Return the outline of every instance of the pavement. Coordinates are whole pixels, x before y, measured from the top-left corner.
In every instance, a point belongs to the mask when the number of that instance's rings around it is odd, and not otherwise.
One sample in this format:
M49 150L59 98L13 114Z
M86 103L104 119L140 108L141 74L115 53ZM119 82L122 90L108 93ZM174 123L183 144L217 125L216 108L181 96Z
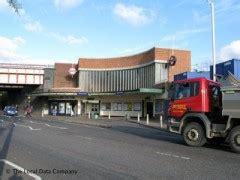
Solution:
M240 156L232 152L228 145L224 144L217 146L207 144L203 147L197 148L190 147L185 145L181 136L174 134L155 128L151 128L138 124L126 121L121 118L106 120L99 119L90 121L107 124L111 126L105 128L100 126L76 123L70 118L66 121L54 119L48 117L40 118L10 117L0 116L0 179L78 179L156 179L239 179L240 175Z
M138 122L137 118L130 118L126 119L125 117L111 117L110 119L107 117L99 117L95 119L96 118L88 118L88 116L45 116L44 117L38 116L37 116L32 117L38 120L45 120L57 122L59 121L71 123L83 124L87 125L104 127L105 128L110 128L112 125L112 123L116 123L120 121L120 122L124 121L128 121L128 122L137 124L152 128L161 129L161 130L165 130L167 129L167 125L166 120L163 120L161 124L160 121L161 120L153 119L149 119L149 123L147 124L146 118L140 118Z

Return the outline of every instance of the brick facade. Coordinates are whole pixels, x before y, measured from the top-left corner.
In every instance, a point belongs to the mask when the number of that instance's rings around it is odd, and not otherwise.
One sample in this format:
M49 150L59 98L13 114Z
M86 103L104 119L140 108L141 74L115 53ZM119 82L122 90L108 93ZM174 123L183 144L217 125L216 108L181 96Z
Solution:
M72 64L62 63L55 63L55 68L54 83L53 88L77 88L78 77L78 73L76 73L73 77L69 74L69 70L72 66ZM78 69L78 65L76 64L73 65L73 66L76 70Z
M169 81L173 81L174 75L187 71L191 70L191 52L186 50L175 50L163 48L153 48L149 50L139 54L125 57L107 58L79 58L78 64L73 65L77 70L78 68L95 69L103 69L126 68L133 67L137 66L152 62L155 60L167 60L173 55L175 55L177 59L175 66L169 67L169 72L168 77ZM78 85L78 72L72 78L67 71L72 67L72 64L62 63L55 63L55 72L53 89L51 90L58 91L57 88L69 88L73 88L72 91L77 91Z

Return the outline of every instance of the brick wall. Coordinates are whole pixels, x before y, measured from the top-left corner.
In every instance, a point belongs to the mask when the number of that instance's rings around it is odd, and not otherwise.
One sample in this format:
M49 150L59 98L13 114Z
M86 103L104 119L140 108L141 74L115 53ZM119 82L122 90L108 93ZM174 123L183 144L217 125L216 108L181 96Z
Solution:
M113 58L80 58L79 61L79 67L82 68L98 69L111 68L116 68L129 67L144 64L150 62L154 60L154 48L139 54L130 56Z
M182 50L176 50L172 51L172 49L156 48L155 51L155 59L161 59L159 60L168 59L173 55L176 56L177 60L175 66L171 66L169 69L169 81L173 81L175 73L176 74L178 74L186 71L190 71L191 69L191 53L190 51Z
M74 88L77 87L78 77L78 73L76 73L72 78L71 74L70 76L68 70L72 67L72 64L62 63L55 63L55 69L54 82L53 87L55 88L72 87ZM76 64L74 64L73 67L77 68L76 69L76 70L78 69L78 65Z

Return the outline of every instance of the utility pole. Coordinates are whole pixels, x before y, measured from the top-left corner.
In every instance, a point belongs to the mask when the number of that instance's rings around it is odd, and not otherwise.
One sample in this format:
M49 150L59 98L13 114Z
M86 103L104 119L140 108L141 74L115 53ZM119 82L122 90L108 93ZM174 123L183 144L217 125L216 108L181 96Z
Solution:
M212 21L211 19L212 25L212 50L213 66L213 80L216 81L216 59L215 44L215 19L214 4L214 0L208 0L209 5L210 3L211 9L211 15L212 19L211 17Z

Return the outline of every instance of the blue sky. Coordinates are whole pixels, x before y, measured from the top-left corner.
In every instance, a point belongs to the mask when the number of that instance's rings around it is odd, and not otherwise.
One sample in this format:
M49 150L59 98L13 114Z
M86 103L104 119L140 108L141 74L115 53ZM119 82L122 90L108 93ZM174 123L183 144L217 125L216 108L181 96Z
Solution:
M192 65L201 68L207 66L211 63L212 44L211 43L211 20L210 7L206 0L107 0L18 0L22 8L18 16L8 5L6 0L0 0L0 62L16 62L20 63L51 64L55 62L63 62L76 63L79 57L106 57L125 56L131 54L135 54L153 47L157 47L185 49L192 51ZM215 0L216 22L216 51L218 61L223 61L232 58L240 58L240 0Z

